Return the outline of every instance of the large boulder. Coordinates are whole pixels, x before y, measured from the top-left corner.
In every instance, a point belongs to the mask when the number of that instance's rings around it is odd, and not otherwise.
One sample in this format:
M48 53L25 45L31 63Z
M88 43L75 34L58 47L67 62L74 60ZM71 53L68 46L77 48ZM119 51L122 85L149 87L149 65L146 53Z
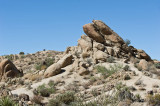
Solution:
M97 29L93 26L95 25L90 23L83 26L83 28L84 32L91 38L97 42L101 43L105 43L103 42L105 41L102 35L95 30Z
M98 32L104 36L105 40L108 40L114 43L124 44L124 40L116 33L108 26L106 24L99 20L94 20L92 21L95 27L98 31Z
M138 57L141 59L145 59L147 61L152 61L151 57L143 50L138 50Z
M93 43L92 39L91 39L87 36L86 35L82 35L81 37L82 38L78 40L78 46L80 46L83 51L86 50L84 51L88 51L92 49Z
M56 63L48 67L45 72L44 75L45 78L53 76L58 74L61 73L61 68L63 68L71 64L72 62L73 56L70 54L66 54L65 56Z
M16 67L10 60L7 59L3 60L0 64L0 79L4 79L8 77L14 78L15 77L21 76L23 73L19 71Z
M143 70L148 70L149 66L148 68L148 63L145 59L141 59L143 60L140 60L139 65L142 69Z
M98 51L94 53L94 58L96 61L101 60L102 61L106 61L106 60L108 56L106 53L99 50Z

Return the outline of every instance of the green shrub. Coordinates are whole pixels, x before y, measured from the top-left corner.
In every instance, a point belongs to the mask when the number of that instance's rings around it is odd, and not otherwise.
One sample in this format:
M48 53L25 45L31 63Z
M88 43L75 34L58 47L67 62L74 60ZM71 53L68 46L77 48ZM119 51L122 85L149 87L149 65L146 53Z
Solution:
M155 63L155 67L159 69L160 69L160 63Z
M48 105L46 106L61 106L63 104L69 105L69 106L74 102L76 102L76 105L75 106L77 106L77 101L75 100L77 100L74 92L66 92L63 94L59 94L61 95L56 96L56 98L50 99ZM73 106L75 105L71 105ZM83 106L83 105L82 104L82 106Z
M109 77L110 76L116 72L120 69L122 68L122 66L118 64L113 64L115 65L109 65L111 66L107 69L106 67L102 66L99 65L95 67L99 73L101 73L104 77L105 78Z
M127 39L126 38L125 42L127 46L131 44L131 41Z
M35 68L37 70L44 70L48 68L48 67L54 63L55 59L51 58L47 58L45 61L45 63L41 63L36 65Z
M0 101L0 106L18 106L12 99L7 96L8 97L2 97Z
M24 55L25 53L24 52L20 52L19 55Z
M49 97L49 95L55 93L55 87L54 86L50 86L48 89L45 85L45 84L41 85L37 88L38 95L39 94L44 97Z
M130 67L128 65L124 65L126 66L122 68L126 71L128 71Z
M112 56L108 58L107 57L107 62L112 63L114 62L114 58Z

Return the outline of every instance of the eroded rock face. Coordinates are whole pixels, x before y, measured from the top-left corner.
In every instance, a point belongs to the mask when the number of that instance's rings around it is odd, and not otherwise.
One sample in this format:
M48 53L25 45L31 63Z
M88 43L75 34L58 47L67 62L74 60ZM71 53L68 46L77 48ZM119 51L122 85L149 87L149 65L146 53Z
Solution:
M18 76L22 76L22 72L19 71L16 67L10 60L7 59L3 60L0 64L0 75L1 79L7 79L5 78L9 77L13 78Z

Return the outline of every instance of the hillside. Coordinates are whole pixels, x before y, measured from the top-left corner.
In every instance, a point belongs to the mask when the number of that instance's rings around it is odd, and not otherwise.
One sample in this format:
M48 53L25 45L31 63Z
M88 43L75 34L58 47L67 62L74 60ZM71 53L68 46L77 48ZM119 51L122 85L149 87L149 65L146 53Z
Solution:
M0 94L1 100L9 99L13 103L18 104L21 106L36 106L34 105L43 106L113 106L156 106L160 106L160 80L159 82L160 74L160 62L152 60L150 56L143 50L138 49L130 45L129 41L125 41L115 32L108 26L100 20L93 20L92 23L87 24L82 27L86 35L82 35L78 42L77 46L69 47L63 52L53 51L40 51L36 53L32 54L24 54L22 51L20 54L12 55L0 56L0 90Z

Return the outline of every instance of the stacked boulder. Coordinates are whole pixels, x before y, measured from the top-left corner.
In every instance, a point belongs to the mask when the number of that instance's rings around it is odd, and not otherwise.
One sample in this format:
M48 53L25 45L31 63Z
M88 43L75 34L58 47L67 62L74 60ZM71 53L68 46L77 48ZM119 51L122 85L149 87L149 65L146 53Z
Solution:
M78 40L78 46L68 47L64 53L64 56L59 62L52 65L47 69L45 73L45 77L49 77L57 74L61 72L61 68L65 67L68 65L72 64L73 69L79 71L77 72L81 75L85 75L89 73L89 72L93 70L93 66L99 62L106 62L108 58L112 56L117 58L121 58L125 59L130 60L130 58L136 58L143 59L147 61L151 61L151 59L149 55L147 54L142 50L138 50L132 46L128 46L122 38L109 27L106 24L99 20L93 20L92 23L87 24L83 26L83 29L86 34L81 36L81 39ZM70 58L70 61L65 61L66 56L67 55L69 55L73 58ZM64 60L67 64L63 66L62 63Z

